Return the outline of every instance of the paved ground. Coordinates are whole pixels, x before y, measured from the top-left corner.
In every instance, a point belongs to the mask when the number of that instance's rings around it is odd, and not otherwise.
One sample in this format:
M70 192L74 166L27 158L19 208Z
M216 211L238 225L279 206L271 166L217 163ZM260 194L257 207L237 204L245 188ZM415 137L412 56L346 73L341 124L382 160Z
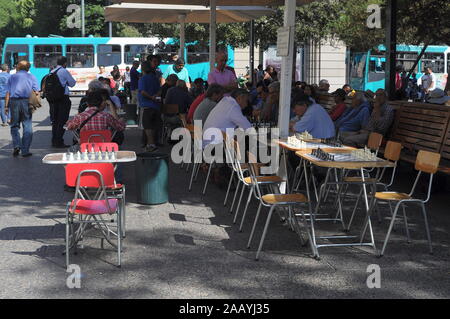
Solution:
M159 206L143 206L136 203L133 164L124 166L124 178L128 192L128 231L123 256L123 266L120 270L114 266L116 255L113 250L100 250L99 241L90 240L77 256L71 256L71 262L80 265L82 270L82 289L67 289L63 252L64 242L64 204L74 195L63 191L64 176L63 167L41 164L42 157L50 151L50 130L47 107L38 111L34 119L33 158L12 158L9 128L0 128L0 298L446 298L450 297L450 255L449 244L450 216L448 212L448 189L442 186L429 205L435 254L428 255L422 219L416 210L410 209L411 234L414 240L412 244L407 244L401 227L397 227L384 258L378 259L367 250L345 248L321 249L322 259L318 261L310 258L310 250L300 246L297 236L276 218L272 220L263 253L259 262L254 261L255 247L250 250L245 249L252 218L246 224L243 234L238 232L227 209L222 204L225 192L211 184L206 197L200 196L202 177L191 193L187 192L188 174L172 164L170 175L170 203ZM381 289L367 289L367 266L377 263L381 268ZM130 128L126 133L127 148L139 151L139 131ZM401 183L395 187L409 188L414 177L411 167L403 166L401 170ZM380 246L389 221L386 216L381 224L375 224L377 242ZM333 227L321 224L320 229L328 233ZM262 229L261 221L257 235L258 240ZM73 111L78 107L74 99ZM253 205L250 216L256 211ZM66 143L71 139L67 133Z

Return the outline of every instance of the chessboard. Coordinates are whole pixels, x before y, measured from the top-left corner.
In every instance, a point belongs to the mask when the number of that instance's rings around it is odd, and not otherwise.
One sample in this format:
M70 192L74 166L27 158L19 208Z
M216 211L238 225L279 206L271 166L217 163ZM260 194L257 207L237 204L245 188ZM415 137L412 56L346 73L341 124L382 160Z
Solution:
M292 136L287 139L287 142L282 142L290 148L301 150L305 150L322 148L337 149L344 149L349 148L334 139L318 139L306 140L302 140L295 136Z
M384 160L377 157L376 154L367 149L360 149L349 152L343 153L339 153L327 152L319 148L312 151L311 154L305 154L304 156L314 161L325 162L384 162Z
M131 162L136 160L136 156L135 152L129 151L120 151L116 152L77 152L59 153L49 154L44 157L42 161L46 164L73 164L96 163L110 163L127 162Z

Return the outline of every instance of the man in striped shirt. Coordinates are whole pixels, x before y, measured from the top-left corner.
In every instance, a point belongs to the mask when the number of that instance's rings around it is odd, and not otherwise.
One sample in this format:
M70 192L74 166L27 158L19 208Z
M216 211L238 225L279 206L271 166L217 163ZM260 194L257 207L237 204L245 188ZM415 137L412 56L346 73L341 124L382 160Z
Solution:
M88 106L87 110L77 115L67 122L66 125L68 130L78 130L84 121L88 120L86 124L82 127L81 131L88 130L110 130L123 131L126 126L124 122L115 118L110 114L104 111L105 110L106 102L99 91L94 91L87 94L87 102Z

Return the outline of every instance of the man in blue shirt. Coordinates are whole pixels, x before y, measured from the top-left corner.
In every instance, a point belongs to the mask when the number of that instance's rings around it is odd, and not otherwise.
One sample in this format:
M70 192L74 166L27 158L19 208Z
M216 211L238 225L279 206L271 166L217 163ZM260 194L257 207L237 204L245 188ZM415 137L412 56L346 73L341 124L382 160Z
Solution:
M55 148L68 148L69 146L64 144L64 139L63 137L65 132L64 125L68 121L70 113L71 106L70 93L69 87L74 87L76 84L76 80L72 76L66 69L67 63L67 57L60 57L57 61L57 67L50 72L52 73L56 73L64 90L64 97L60 100L56 102L50 103L50 109L52 113L53 122L52 123L52 146Z
M29 98L32 93L38 95L39 91L38 82L35 76L29 73L30 65L28 61L23 60L18 63L16 68L17 72L11 76L8 80L6 88L5 105L5 111L7 114L11 113L11 120L10 129L14 147L13 156L17 157L21 151L23 157L28 157L32 155L29 151L31 145L33 133L32 126L32 114L29 108ZM23 128L23 135L21 139L20 135L20 127L21 123Z
M363 93L359 92L353 97L351 108L349 109L335 122L336 128L341 138L349 132L355 132L359 131L367 125L369 121L371 112L370 105Z
M292 130L298 133L308 132L315 138L320 139L333 138L335 135L335 128L334 124L326 110L320 105L311 101L306 95L299 98L294 104L294 112L300 120L296 122L291 122L291 130Z
M6 89L8 80L11 75L9 73L9 68L7 64L4 64L0 66L0 115L2 122L1 126L8 126L8 123L10 119L10 116L5 114L5 103Z
M155 69L151 67L150 63L144 62L142 65L142 71L144 75L139 81L138 86L138 94L139 106L141 108L141 123L147 136L145 149L146 151L153 152L157 150L156 143L156 135L161 126L160 97L158 100L157 95L161 88L158 74Z
M138 86L139 80L141 76L140 72L138 70L140 63L139 61L134 61L132 67L130 71L130 82L131 100L131 104L138 104Z
M191 87L188 71L185 67L185 64L183 59L178 59L173 65L169 65L165 72L164 73L162 78L167 79L168 76L172 74L176 74L178 76L179 80L181 80L185 81L188 89L192 88Z

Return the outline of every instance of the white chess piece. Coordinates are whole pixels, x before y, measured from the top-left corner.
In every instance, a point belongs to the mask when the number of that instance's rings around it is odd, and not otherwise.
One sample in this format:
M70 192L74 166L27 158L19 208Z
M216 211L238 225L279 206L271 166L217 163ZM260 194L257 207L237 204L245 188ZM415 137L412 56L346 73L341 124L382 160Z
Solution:
M69 161L74 161L74 154L71 152L69 156Z
M63 161L67 161L67 157L66 153L63 153L62 158Z
M104 159L106 160L110 160L109 155L109 153L107 152L105 152L105 156Z
M76 158L79 162L81 159L81 153L78 151L76 155Z
M112 152L111 160L116 160L116 152Z

